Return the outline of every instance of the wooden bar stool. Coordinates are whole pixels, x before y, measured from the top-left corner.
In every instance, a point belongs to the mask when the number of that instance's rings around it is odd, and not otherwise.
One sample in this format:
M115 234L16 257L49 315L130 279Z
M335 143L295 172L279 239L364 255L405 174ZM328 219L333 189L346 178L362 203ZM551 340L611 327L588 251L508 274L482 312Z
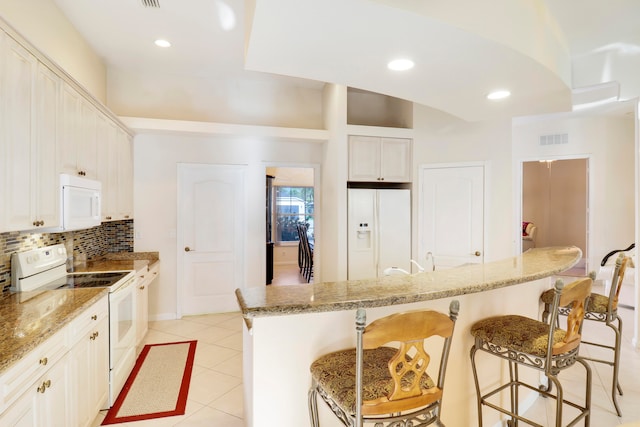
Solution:
M622 253L617 258L612 278L610 291L608 296L595 293L591 293L585 312L585 320L601 322L613 330L614 334L614 345L609 345L583 340L582 343L608 349L613 351L613 358L608 360L588 357L583 357L583 359L595 362L607 364L613 367L611 394L613 403L618 416L622 415L617 399L617 391L620 395L624 395L618 379L620 359L620 351L622 332L622 320L617 312L618 300L627 266L633 267L633 260ZM541 294L541 300L544 304L542 320L546 322L552 310L553 296L553 290L551 289ZM570 310L566 307L560 306L557 314L566 316Z
M365 328L366 314L364 309L358 309L356 315L357 348L334 352L320 357L311 365L312 383L308 396L311 426L319 427L317 401L318 395L345 426L362 426L363 422L371 422L378 426L425 426L434 423L439 426L443 426L440 418L445 374L452 336L459 309L459 301L451 301L449 315L430 310L416 311L395 314L376 320ZM427 373L430 357L424 348L424 340L435 335L443 338L441 359L437 379ZM400 343L398 347L386 346L392 342Z
M470 354L477 397L478 421L480 427L483 425L482 414L483 405L508 415L508 427L518 426L519 421L539 427L547 427L521 415L518 409L519 389L523 387L556 400L555 427L562 426L563 405L568 405L580 411L579 415L566 425L573 425L583 418L586 427L590 425L591 389L592 374L589 365L578 354L581 337L580 332L583 319L586 301L591 291L592 278L584 278L571 283L565 287L561 280L556 281L552 309L552 318L549 324L523 316L515 315L497 316L479 321L471 327L471 334L476 338ZM476 354L479 351L508 360L510 381L489 391L481 392L476 365ZM562 386L557 377L561 371L571 366L576 362L582 364L586 371L586 387L584 403L577 403L565 399ZM549 388L528 384L519 378L518 365L542 371L555 386L556 393L552 394ZM556 320L559 306L569 307L567 331L558 328ZM509 390L510 409L502 408L491 399L504 390Z

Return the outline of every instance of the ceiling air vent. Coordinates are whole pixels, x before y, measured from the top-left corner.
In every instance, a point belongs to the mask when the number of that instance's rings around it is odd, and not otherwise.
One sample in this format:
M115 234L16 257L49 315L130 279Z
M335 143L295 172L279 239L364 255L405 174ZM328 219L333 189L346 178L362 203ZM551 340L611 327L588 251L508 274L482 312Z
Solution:
M141 0L142 5L145 7L149 7L158 8L160 7L159 0Z
M567 144L568 142L568 134L564 134L544 135L540 136L540 144L541 146L550 145Z

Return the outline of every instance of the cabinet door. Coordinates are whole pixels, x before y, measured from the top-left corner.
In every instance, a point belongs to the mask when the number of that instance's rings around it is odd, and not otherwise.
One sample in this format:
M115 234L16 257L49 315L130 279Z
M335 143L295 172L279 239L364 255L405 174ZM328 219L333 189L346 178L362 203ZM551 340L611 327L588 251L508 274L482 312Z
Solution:
M411 174L412 170L411 166L412 162L411 153L411 140L400 138L382 138L381 143L381 169L380 176L384 182L411 182L412 178Z
M137 285L138 287L138 292L136 302L137 309L136 344L139 345L148 331L149 316L148 311L149 288L151 284L157 277L159 270L159 266L157 262L153 268L146 270L138 275L139 281Z
M80 99L80 95L77 91L67 84L63 82L61 91L59 125L58 150L58 167L60 173L66 173L74 175L78 174L77 162L78 154L77 149L80 139L80 124L81 118Z
M92 343L88 337L94 332L90 332L81 338L79 342L75 344L70 353L70 362L74 369L72 379L73 383L72 392L72 399L75 403L76 411L76 426L85 426L93 419L91 413L92 408L91 401L91 363L90 363Z
M99 410L106 406L109 388L108 381L109 369L108 352L108 321L105 316L79 340L73 348L70 354L71 364L74 368L72 379L72 393L76 417L75 425L82 427L91 425Z
M118 127L117 130L118 157L118 215L119 219L129 219L133 218L133 165L131 140L125 131Z
M66 356L59 361L37 382L35 390L33 390L34 396L35 417L37 421L36 425L46 427L55 427L73 425L73 419L71 409L72 401L70 398L70 379L68 358Z
M136 286L138 286L136 298L136 344L138 346L148 331L148 286L150 282L150 274L147 270L144 275L139 276L139 280Z
M37 61L28 51L8 36L4 36L4 44L0 88L2 129L0 129L6 162L4 170L4 195L2 204L5 211L5 223L2 231L24 230L35 227L35 196L31 190L34 186L33 180L34 173L31 161L34 149L32 141L33 129L33 108L35 96L35 81Z
M34 406L34 394L32 391L28 391L17 400L5 411L0 416L0 426L25 427L31 427L36 425L36 412Z
M35 157L32 162L36 176L34 190L36 198L36 218L39 222L40 226L49 227L60 225L60 214L59 205L60 201L59 182L56 160L56 142L57 118L60 83L60 78L44 65L39 63L37 68L36 91L35 128Z
M102 184L102 221L108 221L116 219L117 209L118 177L117 167L118 165L118 150L116 138L116 125L104 115L99 115L97 122L98 133L97 138L98 166L98 179Z
M108 317L104 317L100 322L96 330L99 333L94 341L91 353L91 376L93 383L91 389L93 398L90 423L100 410L108 408L109 386L109 328Z
M85 99L81 97L80 102L80 129L79 127L80 138L77 148L77 163L78 173L85 178L97 179L97 120L98 112L94 106Z
M349 136L349 181L378 181L381 176L380 173L381 156L380 147L381 138L377 137L359 136Z

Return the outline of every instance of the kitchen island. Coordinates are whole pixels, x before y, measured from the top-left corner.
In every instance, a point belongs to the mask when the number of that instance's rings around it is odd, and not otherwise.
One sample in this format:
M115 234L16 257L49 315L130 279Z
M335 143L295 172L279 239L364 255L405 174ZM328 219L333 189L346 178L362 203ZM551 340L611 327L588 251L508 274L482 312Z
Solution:
M575 247L534 248L518 256L490 263L467 265L451 269L404 276L390 276L378 279L321 283L312 285L274 286L236 290L236 296L245 321L243 340L243 359L245 420L248 426L308 426L307 393L310 383L309 365L320 355L355 345L355 310L361 307L367 308L367 323L395 312L425 308L446 312L452 299L460 300L460 312L452 345L444 391L443 420L446 425L463 427L477 424L475 394L468 356L472 341L469 331L470 325L476 321L493 315L513 313L540 318L539 295L551 286L551 276L571 268L581 259L581 251ZM323 427L342 425L330 414L325 404L319 404L320 422ZM487 362L487 369L478 369L486 375L486 382L494 381L501 374L500 365Z

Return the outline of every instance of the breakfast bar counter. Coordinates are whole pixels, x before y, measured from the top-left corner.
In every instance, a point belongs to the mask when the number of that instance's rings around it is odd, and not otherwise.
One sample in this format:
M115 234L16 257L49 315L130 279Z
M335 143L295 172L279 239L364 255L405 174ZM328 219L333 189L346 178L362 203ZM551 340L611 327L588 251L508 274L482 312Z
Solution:
M367 309L367 323L395 312L427 308L447 313L450 300L460 300L460 310L450 356L444 396L443 422L454 427L477 425L475 395L468 356L472 341L469 331L471 324L485 317L514 313L539 318L540 312L539 295L551 286L551 277L570 268L581 259L581 251L575 247L534 248L518 256L488 263L467 265L451 269L400 276L389 276L379 279L333 282L286 286L270 286L237 290L236 295L245 323L243 338L243 361L245 420L248 426L308 426L307 392L311 382L309 366L320 355L355 345L355 310L362 307ZM320 422L323 427L341 425L323 404L319 404ZM501 372L493 367L487 372Z
M273 286L237 290L236 294L241 311L246 320L256 317L354 309L403 304L444 298L491 290L548 277L566 270L576 264L581 256L581 252L577 247L532 248L520 256L484 264L473 264L451 269L400 276L396 275L377 279L330 282L309 285Z

